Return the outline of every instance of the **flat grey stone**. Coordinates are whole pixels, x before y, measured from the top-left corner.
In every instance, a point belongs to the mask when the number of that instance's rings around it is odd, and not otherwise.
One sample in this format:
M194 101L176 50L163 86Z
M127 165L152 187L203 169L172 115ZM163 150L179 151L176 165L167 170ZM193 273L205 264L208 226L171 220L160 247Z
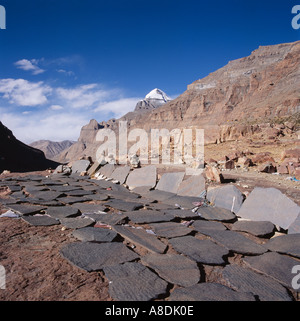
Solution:
M165 244L158 240L156 236L148 233L143 229L140 229L118 225L114 225L113 227L112 225L113 230L115 231L127 240L136 245L138 245L153 253L163 253L165 250L167 246Z
M190 234L193 230L179 223L171 222L166 222L164 223L155 223L150 225L150 226L158 236L168 238L183 236Z
M181 208L186 209L191 209L195 208L195 205L192 204L195 202L199 202L199 198L198 197L194 197L184 196L175 195L175 196L169 198L163 201L164 204L167 204L175 206L179 205Z
M296 275L291 273L292 269L295 265L299 265L299 261L288 256L279 254L275 252L267 252L262 255L258 256L250 257L246 257L242 260L245 262L254 270L260 273L262 273L273 278L285 286L293 290L292 285L292 280Z
M220 187L212 189L207 192L207 199L217 207L226 209L235 213L237 213L241 207L242 204L244 200L244 196L243 195L239 190L238 188L233 185L228 185L226 186Z
M101 174L105 176L106 177L111 177L111 175L115 169L115 165L113 164L107 164L103 166L102 166L99 171L100 173Z
M170 239L169 241L176 251L177 251L188 256L193 260L197 262L205 264L218 265L225 263L223 257L229 254L229 251L225 248L216 244L210 240L200 240L192 236L186 236Z
M116 213L110 213L108 214L93 214L93 216L89 215L86 216L93 218L96 222L99 222L104 224L113 225L123 224L126 222L127 216L127 215L120 214Z
M198 213L201 214L200 216L205 219L208 220L218 221L225 222L232 222L236 220L236 215L232 213L232 212L228 210L223 208L213 207L208 206L206 207L201 207L198 209Z
M230 264L225 267L222 271L222 275L225 280L230 287L235 290L241 292L249 292L258 297L260 301L291 301L292 299L285 288L279 283L273 279L264 275L259 274L249 269L244 268L236 265L237 264Z
M79 186L73 186L69 185L67 186L63 186L59 185L61 186L52 186L50 187L51 189L52 190L60 192L69 192L77 190L81 190L81 187Z
M148 210L138 210L140 211L126 212L126 214L131 222L138 224L150 223L161 222L166 222L170 221L174 219L174 215L170 214L166 214L162 211Z
M75 204L71 207L77 208L83 214L95 214L103 212L107 210L108 209L104 206L99 204L81 203L76 203L78 204Z
M167 192L165 191L155 190L151 190L146 193L143 193L142 196L148 199L152 200L161 201L163 202L168 199L172 197L177 196L173 193Z
M65 218L72 217L80 215L79 210L76 208L69 206L59 206L55 207L48 207L46 211L47 214L54 218L60 219Z
M36 192L30 193L34 198L47 201L51 201L55 200L64 194L60 193L62 192L50 191L39 191L41 192Z
M90 165L90 161L86 160L79 160L75 161L72 165L72 174L75 173L79 173L87 171L87 170Z
M213 230L209 231L206 231L205 234L211 237L217 242L225 247L229 250L236 253L248 255L257 255L265 253L267 250L267 248L255 242L236 232L228 230Z
M130 166L119 166L113 171L110 177L114 179L119 181L120 184L124 184L130 171Z
M148 207L154 210L160 210L164 211L170 209L176 209L176 207L171 205L160 203L150 203Z
M193 218L199 218L199 216L198 214L193 212L190 210L172 209L164 210L164 211L166 214L170 214L174 216L175 217L184 219Z
M73 196L69 196L67 197L63 197L59 198L59 201L63 203L72 205L73 204L83 202L90 201L91 199L87 196L77 197Z
M159 278L156 274L152 272L146 267L139 263L126 263L122 264L113 266L105 267L104 270L105 275L108 279L110 281L109 286L109 292L112 298L121 301L147 301L152 300L156 298L160 295L166 293L168 284L163 280Z
M105 201L109 199L109 196L105 194L100 193L96 193L88 196L89 198L90 199L96 201Z
M90 272L93 271L101 270L106 267L109 266L135 260L140 257L137 254L127 248L124 244L115 242L109 243L78 242L75 243L67 244L60 251L61 255L71 263L80 268Z
M177 194L181 196L187 196L200 197L200 196L205 190L205 179L202 174L200 175L193 175L191 176L187 179L181 182L178 189Z
M253 189L253 190L244 202L237 214L238 216L255 221L269 221L276 225L278 225L284 229L288 229L291 224L295 221L300 212L300 207L277 189L273 188L263 188L257 187Z
M64 193L67 194L69 196L80 196L93 195L93 191L90 191L81 189L79 190L75 190L67 192Z
M213 221L197 220L198 221L194 221L192 225L196 231L200 232L201 234L208 235L210 231L215 230L219 230L223 231L227 229L226 228L222 223Z
M72 235L76 238L83 242L97 242L101 243L106 242L111 242L117 237L117 233L114 231L107 229L91 227L85 227L76 230L72 232Z
M59 221L47 215L35 216L34 214L33 216L29 215L27 216L22 216L22 219L31 225L36 226L50 226L60 224Z
M288 234L293 234L300 233L300 214L299 214L296 219L288 228Z
M160 190L176 194L185 174L184 172L178 172L176 173L164 173L161 177L156 187L157 190Z
M13 204L9 204L4 206L9 209L21 215L26 215L35 214L41 212L41 211L46 209L46 207L29 205Z
M250 293L239 292L235 291L230 288L220 284L216 283L201 283L185 288L178 288L174 290L171 294L169 298L170 301L255 301L255 297Z
M118 199L112 199L103 204L105 205L103 206L108 206L118 210L125 211L125 212L130 211L138 210L138 209L143 207L144 206L140 203L134 202L129 202Z
M1 198L0 199L0 203L3 205L16 204L20 202L18 199L15 199L10 197L10 198L5 199Z
M191 286L199 282L200 278L200 271L197 265L197 263L182 255L162 254L149 254L141 258L141 263L155 270L158 275L163 279L170 283L175 284L186 287Z
M274 224L268 221L237 221L239 222L235 222L232 226L232 230L236 231L240 231L247 232L253 235L260 237L267 237L272 235L275 229L275 228Z
M92 225L92 224L96 223L91 218L85 217L83 217L79 216L81 217L70 218L72 217L66 218L64 218L60 219L61 224L67 228L73 229L77 229Z
M288 254L295 257L300 258L300 234L287 234L289 235L284 235L275 237L269 240L265 245L269 250L274 251L285 254Z
M126 183L129 187L129 189L132 189L136 187L143 186L148 186L152 188L155 187L157 178L156 166L154 165L150 165L137 169L133 170L128 176L126 182Z

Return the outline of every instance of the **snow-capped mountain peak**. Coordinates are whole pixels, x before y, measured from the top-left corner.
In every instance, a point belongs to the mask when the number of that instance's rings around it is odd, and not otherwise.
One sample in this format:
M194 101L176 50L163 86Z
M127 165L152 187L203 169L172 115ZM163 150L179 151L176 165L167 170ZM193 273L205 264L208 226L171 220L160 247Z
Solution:
M145 97L145 99L157 99L162 100L166 102L171 100L171 98L167 96L167 94L161 90L157 88L154 89L148 93Z

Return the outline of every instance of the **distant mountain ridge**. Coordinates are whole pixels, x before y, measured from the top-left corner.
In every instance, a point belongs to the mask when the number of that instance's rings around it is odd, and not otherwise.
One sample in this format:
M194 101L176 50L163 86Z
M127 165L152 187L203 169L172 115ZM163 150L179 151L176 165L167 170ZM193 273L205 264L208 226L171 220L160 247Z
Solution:
M47 158L53 160L57 160L57 156L62 152L67 149L75 143L74 141L66 140L65 140L61 142L55 142L48 140L38 140L28 145L43 151L46 157Z

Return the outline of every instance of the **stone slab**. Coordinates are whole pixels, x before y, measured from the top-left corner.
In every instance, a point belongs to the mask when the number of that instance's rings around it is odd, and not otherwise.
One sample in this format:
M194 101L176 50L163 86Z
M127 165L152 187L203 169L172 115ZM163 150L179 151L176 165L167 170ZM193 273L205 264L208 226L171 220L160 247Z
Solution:
M88 169L88 175L92 176L93 175L99 170L100 166L101 166L99 162L95 161L93 165Z
M192 236L186 236L170 239L169 242L174 248L178 252L186 255L196 262L205 264L216 265L220 265L225 263L224 259L223 257L229 254L229 251L225 248L216 244L210 240L200 240Z
M81 190L81 187L79 186L70 186L72 185L64 186L58 186L54 185L56 186L51 186L51 190L57 191L60 192L69 192L77 190Z
M129 189L131 189L142 186L148 186L152 188L155 187L157 178L156 166L154 165L150 165L137 169L133 170L128 176L126 182L126 183L129 187Z
M217 242L225 247L229 250L236 253L248 255L257 255L265 253L268 249L266 247L255 242L236 232L228 230L223 231L219 230L212 230L210 231L206 231L205 234L211 237Z
M198 220L194 222L193 223L192 227L193 226L195 230L205 235L209 234L210 231L215 230L219 230L223 231L227 229L226 228L222 223L213 221Z
M284 287L278 282L269 277L259 274L249 269L244 268L236 265L237 264L230 264L225 267L222 271L222 277L226 282L228 286L237 291L242 292L249 292L258 297L260 301L290 301L292 300L285 287Z
M290 255L295 257L300 258L300 234L287 234L289 235L284 235L275 237L269 240L265 245L269 250L274 251L281 253Z
M113 266L105 267L104 270L105 275L109 281L109 292L112 298L121 301L147 301L155 299L160 295L166 293L168 284L163 280L159 278L156 274L152 272L146 267L139 263L127 263Z
M107 209L106 207L100 204L81 203L80 203L76 203L78 204L75 204L71 207L77 208L83 214L95 214L100 213L106 211Z
M137 210L143 207L143 204L136 202L129 202L118 199L112 199L104 203L104 206L108 206L113 208L119 210L127 212L128 211L132 211Z
M111 213L107 214L93 214L93 216L89 215L86 216L93 218L96 222L104 223L103 224L113 225L124 224L127 220L127 215L120 214L116 213Z
M76 266L82 269L90 272L93 271L101 270L105 267L130 261L136 260L139 256L135 253L126 247L124 244L115 242L109 243L78 242L68 244L63 247L60 252L63 257Z
M90 165L90 161L86 160L78 160L74 162L73 161L72 168L72 174L75 173L79 173L87 171L87 170Z
M34 192L30 193L34 198L47 201L51 201L55 200L61 196L63 196L64 195L60 192L52 191L41 191L37 192Z
M171 209L172 210L168 209L163 211L167 214L170 214L177 218L187 219L192 218L199 218L199 216L196 212L192 212L191 210Z
M119 166L112 172L111 177L116 180L118 180L120 184L124 184L126 180L128 175L129 175L130 169L131 169L130 166Z
M267 252L262 255L258 256L250 257L245 257L243 260L249 267L258 272L264 274L273 278L285 286L293 290L292 285L292 280L295 276L295 274L291 273L292 270L295 265L300 265L299 261L288 256L279 254L275 252Z
M273 188L263 188L257 187L253 189L253 190L244 202L237 214L238 216L255 221L269 221L276 225L278 225L284 229L288 229L288 228L296 219L300 212L300 207L277 189Z
M111 177L111 175L115 169L115 165L113 164L108 164L104 165L104 166L100 168L99 172L106 177Z
M47 215L36 216L34 215L30 215L26 216L22 216L22 219L31 225L36 226L49 226L56 225L60 224L59 221Z
M170 301L255 301L255 297L250 293L239 292L235 291L228 287L217 283L201 283L185 288L178 288L174 290L171 294L169 298Z
M288 228L288 234L291 234L300 233L300 214L299 214L296 219Z
M8 204L10 205L5 205L6 208L10 209L15 212L21 215L29 215L38 213L46 209L46 207L29 205L13 204Z
M246 232L259 237L270 237L274 232L275 228L274 224L268 221L236 221L232 226L232 230L237 231L241 231Z
M157 274L163 279L170 283L175 284L186 287L191 286L199 282L200 278L200 271L197 265L197 263L182 255L164 254L149 254L142 257L141 262L145 265L156 271Z
M131 222L138 224L150 223L161 222L166 222L170 221L174 219L174 215L170 214L166 214L162 211L148 210L138 210L140 211L126 212L126 214Z
M93 195L93 191L84 190L82 189L77 189L79 190L68 191L70 192L65 192L66 195L71 196L80 196Z
M228 185L226 186L212 189L207 192L207 199L217 207L226 209L236 213L239 211L244 200L243 194L239 191L239 189L233 185Z
M61 224L67 228L73 229L77 229L92 225L92 224L96 223L91 218L85 217L83 217L79 216L81 217L70 218L72 217L66 218L64 218L60 219Z
M164 191L156 190L151 190L146 193L140 194L144 197L148 199L153 200L164 202L166 200L175 196L176 196L176 194Z
M181 182L178 189L177 194L181 196L187 196L200 197L200 196L205 190L205 179L202 174L200 175L193 175L191 176L187 179Z
M70 206L59 206L55 207L48 207L46 211L47 214L54 218L60 219L64 218L77 216L81 214L80 213L78 209Z
M167 246L165 244L158 240L156 236L148 233L143 229L139 229L135 228L122 226L118 225L114 225L113 227L112 225L113 230L115 231L127 240L131 242L136 245L138 245L153 253L164 253L164 250L165 252Z
M117 233L114 231L107 229L91 227L85 227L76 230L72 232L72 235L76 238L83 242L99 242L97 243L111 242L117 237Z
M67 197L63 197L59 198L59 201L63 203L71 205L77 203L89 201L92 200L87 196L77 197L73 196L69 196Z
M175 196L169 198L163 201L164 204L167 204L178 207L179 206L183 209L191 209L195 208L195 205L192 204L195 202L199 202L199 198L198 197L194 197L184 196L175 195Z
M236 215L232 213L232 212L228 210L223 208L213 207L207 206L209 207L200 207L197 211L200 215L203 218L207 220L217 221L226 222L232 222L236 220Z
M156 187L157 190L165 191L167 192L174 193L176 194L181 183L184 177L185 173L183 172L178 172L176 173L164 173L161 177Z
M193 230L179 223L171 222L166 222L164 223L155 223L150 225L150 226L158 236L166 238L172 238L176 237L183 236L190 234Z

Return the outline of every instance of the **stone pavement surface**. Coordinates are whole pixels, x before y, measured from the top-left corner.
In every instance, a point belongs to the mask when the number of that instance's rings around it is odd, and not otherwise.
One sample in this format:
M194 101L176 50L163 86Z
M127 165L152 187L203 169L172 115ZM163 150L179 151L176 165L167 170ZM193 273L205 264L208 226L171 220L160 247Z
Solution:
M290 272L294 265L300 265L300 234L276 229L276 222L270 221L271 206L267 203L264 211L264 204L259 194L257 204L252 194L250 201L242 203L238 211L239 202L235 203L233 213L227 205L232 206L233 195L238 195L237 191L229 189L224 192L229 199L220 196L220 191L213 195L225 206L215 207L200 196L188 195L184 196L158 189L153 189L156 185L156 170L150 166L145 169L137 169L129 172L126 183L131 180L130 188L137 187L132 191L121 185L109 181L92 179L75 174L67 175L58 174L47 177L40 176L12 177L0 180L0 187L10 186L13 190L10 195L0 199L3 208L18 214L18 218L8 218L12 220L21 220L37 229L41 226L59 225L70 232L70 242L61 249L60 256L78 268L87 271L102 271L109 282L109 292L112 299L129 301L168 300L250 301L257 300L288 301L297 299L297 291L291 286L294 275ZM279 218L278 222L287 227L297 218L297 207L282 197L286 205L293 210L291 215L283 211L284 218ZM103 172L122 176L129 168L116 171L115 166L102 167ZM241 220L240 212L248 218L254 216L254 220ZM276 220L281 212L277 209L274 213ZM275 236L275 231L281 232L281 236ZM190 182L194 184L197 180L192 178ZM268 197L271 191L264 191ZM189 191L185 182L184 190ZM258 205L260 216L256 211ZM83 166L83 162L75 165Z

